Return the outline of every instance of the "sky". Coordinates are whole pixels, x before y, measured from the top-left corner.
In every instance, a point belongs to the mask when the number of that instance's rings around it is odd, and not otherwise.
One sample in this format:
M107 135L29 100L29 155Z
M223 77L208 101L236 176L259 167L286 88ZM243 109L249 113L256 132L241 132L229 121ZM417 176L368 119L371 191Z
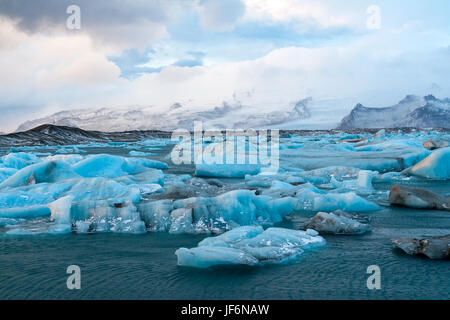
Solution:
M310 97L316 101L327 101L331 110L349 111L357 102L372 107L392 106L408 94L425 95L431 93L441 98L450 97L450 2L446 0L388 0L384 1L346 0L98 0L0 0L0 132L14 131L20 123L64 110L102 107L121 108L158 105L169 106L177 102L194 108L238 101L244 105L285 107L294 101ZM74 20L73 11L66 9L75 4L80 10L79 19Z

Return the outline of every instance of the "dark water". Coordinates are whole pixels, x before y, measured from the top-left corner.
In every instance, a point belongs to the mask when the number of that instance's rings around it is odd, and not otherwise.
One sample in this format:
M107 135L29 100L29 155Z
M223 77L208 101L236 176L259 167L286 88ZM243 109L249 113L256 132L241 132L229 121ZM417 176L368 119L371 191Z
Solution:
M325 236L328 247L304 254L296 263L284 265L268 265L261 267L227 267L207 269L193 269L176 266L175 250L181 247L194 247L205 235L174 235L163 233L148 233L144 235L117 234L113 233L85 235L70 234L66 235L0 236L0 299L450 299L450 261L435 261L425 258L409 256L393 247L390 242L391 237L410 237L442 235L450 233L450 213L442 211L428 211L387 207L382 211L364 215L371 225L373 232L359 236ZM68 290L66 286L66 268L73 264L81 267L81 290ZM368 290L366 284L368 275L366 271L369 265L378 265L381 269L381 290ZM427 188L442 195L450 193L450 182L433 183L425 181L414 185ZM297 229L312 215L296 215L281 225ZM377 189L388 190L392 185L378 184Z
M270 265L262 267L229 267L203 270L177 267L174 251L183 246L194 247L204 236L172 235L164 233L149 233L144 235L108 234L79 235L73 234L61 236L40 235L29 237L0 237L0 299L7 299L187 299L415 299L450 299L450 261L433 261L426 258L411 257L393 248L389 240L392 236L417 234L430 235L442 234L450 229L450 218L447 212L435 211L420 211L404 209L387 209L371 215L372 233L361 236L326 236L327 247L314 252L305 253L297 263L286 265ZM72 264L80 265L82 290L68 290L66 286L66 267ZM376 264L381 268L381 290L370 291L366 288L367 266Z

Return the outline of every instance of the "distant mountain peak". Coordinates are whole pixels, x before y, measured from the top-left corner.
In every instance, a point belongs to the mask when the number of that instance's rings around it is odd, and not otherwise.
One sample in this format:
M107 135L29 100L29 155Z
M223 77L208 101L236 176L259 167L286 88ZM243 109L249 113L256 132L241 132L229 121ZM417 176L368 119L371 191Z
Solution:
M414 95L408 95L397 104L389 107L377 108L366 108L361 104L357 104L347 116L343 118L337 129L375 128L409 127L422 128L429 128L433 127L440 128L450 128L450 100L448 98L441 100L430 94L422 98Z
M98 109L81 109L62 111L53 114L47 117L24 122L18 128L16 132L26 131L42 124L53 124L61 126L76 127L86 130L97 130L102 132L140 130L159 130L172 131L178 129L192 130L195 121L201 121L208 129L217 128L227 129L236 128L242 129L251 128L258 129L300 121L311 117L309 106L312 98L305 98L294 103L275 107L260 105L242 105L240 101L224 101L220 104L201 106L194 106L179 102L166 106L133 107L121 109L103 107Z
M405 98L404 98L398 103L400 104L404 104L409 103L420 100L421 98L420 96L409 94L410 95L406 95Z
M434 96L431 94L428 95L424 97L425 101L438 101L438 99Z
M366 107L360 103L359 103L355 105L354 110L366 109Z

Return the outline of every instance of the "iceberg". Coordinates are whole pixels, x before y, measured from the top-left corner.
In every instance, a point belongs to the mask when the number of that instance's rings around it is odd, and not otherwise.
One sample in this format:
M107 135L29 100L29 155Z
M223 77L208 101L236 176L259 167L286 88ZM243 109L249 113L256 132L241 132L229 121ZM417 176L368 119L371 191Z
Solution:
M331 212L339 210L347 212L361 212L376 211L381 209L378 205L359 196L355 192L335 193L327 193L326 191L320 190L311 185L303 185L302 188L297 190L295 197L297 201L295 208L296 211Z
M197 164L195 174L196 176L211 177L234 178L243 178L246 174L254 175L258 174L261 169L261 165L253 164L222 164L218 165L214 164Z
M2 182L17 172L18 170L14 168L1 168L0 166L0 183Z
M56 221L57 224L67 224L71 223L71 219L70 212L72 204L72 202L74 198L73 196L64 196L66 197L62 197L48 205L49 208L51 213L51 219L55 221Z
M195 231L193 224L193 210L190 208L180 208L172 211L170 215L171 223L169 233L177 234L184 233L194 233Z
M181 248L175 252L178 260L178 265L199 268L208 268L217 265L248 265L250 266L257 265L259 261L251 255L246 253L241 250L232 248L222 247L199 247L191 249Z
M325 241L321 236L308 234L307 232L295 230L279 228L270 228L264 231L262 227L250 227L239 227L213 238L207 238L200 242L197 247L191 249L183 248L178 249L175 253L178 260L178 265L199 268L208 268L213 266L228 265L246 265L250 266L261 265L272 263L285 263L297 260L305 250L310 250L322 247L326 245Z
M389 200L390 204L414 208L419 209L428 209L445 210L450 211L450 198L444 198L427 190L407 187L397 184L391 188L389 195Z
M315 230L321 234L362 234L366 232L370 231L370 226L362 223L352 218L347 214L341 211L337 211L332 213L320 212L314 216L311 220L306 226L306 228Z
M114 156L105 154L101 154L88 156L83 160L76 163L73 167L74 172L84 177L95 177L116 178L127 175L140 173L149 168L164 169L168 168L167 164L159 161L141 158L126 158L118 156Z
M401 249L405 252L410 255L422 255L426 256L431 259L444 259L450 256L450 234L445 236L440 236L421 239L399 238L391 239L391 242L397 247Z
M198 197L178 200L174 202L174 208L193 208L193 222L198 233L204 231L204 232L226 230L238 226L255 225L271 225L275 222L281 221L283 217L291 213L295 206L295 202L293 198L273 199L268 196L257 196L254 191L244 190L234 190L215 197L208 198Z
M443 180L450 179L450 147L447 147L436 150L423 160L407 170L406 172L410 174L426 178L439 180Z
M34 155L30 153L20 152L16 152L18 153L10 153L0 158L0 167L8 168L21 169L33 164L41 162L41 159Z
M154 156L155 154L148 152L144 152L132 150L132 151L129 152L129 156L136 157L143 157Z
M47 232L51 234L64 234L71 233L72 231L72 226L69 224L56 224L49 227Z
M50 183L81 177L73 171L70 165L62 161L47 161L34 164L21 169L1 183L0 184L0 189L6 188L10 188L47 182Z
M173 209L173 200L158 200L160 201L141 202L137 204L137 208L141 219L145 224L149 231L153 231L164 232L169 231L171 224L171 212Z

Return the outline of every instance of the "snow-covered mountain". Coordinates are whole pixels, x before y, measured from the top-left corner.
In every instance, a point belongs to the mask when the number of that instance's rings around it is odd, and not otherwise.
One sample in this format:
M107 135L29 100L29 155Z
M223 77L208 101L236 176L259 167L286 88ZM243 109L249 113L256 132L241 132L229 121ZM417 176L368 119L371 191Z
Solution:
M194 121L202 121L205 128L225 129L229 128L256 129L300 121L311 117L309 106L312 100L310 97L296 102L285 108L276 109L272 107L265 108L252 106L243 106L240 102L230 103L224 103L220 106L201 108L191 108L178 103L166 108L157 108L153 107L120 109L109 108L62 111L46 117L26 122L20 125L16 131L19 132L28 130L43 124L49 124L81 128L85 130L93 130L107 132L114 132L134 130L165 130L170 131L181 128L189 130L193 129Z
M350 114L343 118L338 128L339 129L372 128L387 128L404 127L427 128L435 127L450 128L450 100L447 98L442 100L438 99L431 95L420 97L412 95L408 95L397 104L389 107L379 108L369 108L365 107L361 104L357 104L350 113Z

